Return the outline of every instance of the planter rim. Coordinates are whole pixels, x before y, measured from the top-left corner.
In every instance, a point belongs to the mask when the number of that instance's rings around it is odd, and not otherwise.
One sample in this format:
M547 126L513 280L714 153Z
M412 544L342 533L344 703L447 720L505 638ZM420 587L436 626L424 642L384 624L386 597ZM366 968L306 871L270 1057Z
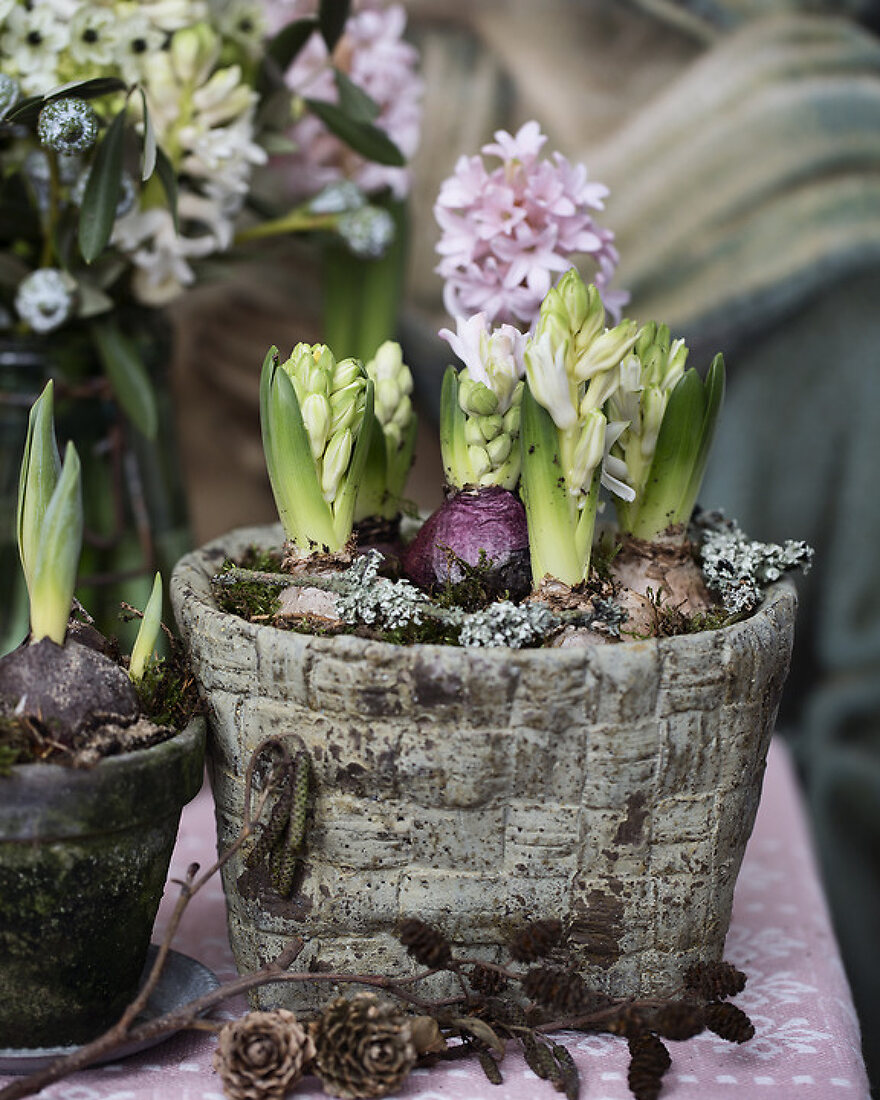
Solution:
M683 638L691 639L704 635L713 635L719 638L759 619L796 606L797 596L794 583L789 577L768 585L764 600L746 617L718 629L668 637L654 637L567 648L540 647L516 649L505 646L490 646L473 648L427 643L400 644L346 634L331 637L283 630L268 624L254 623L217 607L209 582L226 557L238 555L251 546L267 548L280 546L284 540L283 527L278 523L235 528L191 551L179 560L172 574L169 589L176 616L180 620L179 605L188 593L198 598L205 614L223 621L233 620L242 633L265 638L273 636L296 639L298 643L307 645L316 653L331 653L344 644L354 658L368 651L374 654L411 653L429 656L433 653L458 651L472 660L477 653L481 659L508 662L525 660L558 662L566 659L581 662L584 653L596 650L623 650L633 653L648 646L658 646L662 649L673 646ZM216 562L216 570L207 565L211 558Z
M10 775L0 779L0 841L28 840L38 837L79 835L83 828L71 823L70 806L75 803L92 804L101 800L101 818L96 824L103 832L155 821L159 815L175 813L195 796L201 786L206 724L203 716L197 716L172 737L152 746L103 758L92 768L78 769L55 763L34 763L14 766ZM161 802L138 799L138 791L147 776L162 772ZM196 759L198 768L186 765Z

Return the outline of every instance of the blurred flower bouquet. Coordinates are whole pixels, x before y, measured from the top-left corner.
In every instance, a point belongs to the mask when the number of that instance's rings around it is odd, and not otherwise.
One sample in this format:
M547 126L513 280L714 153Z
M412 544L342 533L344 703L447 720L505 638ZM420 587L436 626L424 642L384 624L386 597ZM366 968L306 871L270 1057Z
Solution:
M176 476L170 401L161 384L170 349L161 309L197 280L200 263L253 237L320 230L346 243L346 252L376 257L391 243L395 229L389 212L370 206L356 183L328 171L297 197L296 207L279 212L254 202L255 172L274 154L278 164L312 138L307 123L322 127L322 149L337 146L362 165L381 161L371 185L385 182L381 172L403 172L404 155L381 127L380 108L333 59L347 33L348 4L327 4L280 26L270 39L266 12L250 0L159 0L140 4L119 0L96 4L0 3L0 338L3 342L4 444L15 454L24 440L25 412L48 376L58 380L59 424L68 435L85 430L89 419L102 421L91 439L79 439L84 462L100 451L103 469L85 478L97 500L86 508L86 543L102 548L85 558L87 571L106 575L170 565L186 546L185 513ZM297 77L298 56L324 57L307 81ZM0 631L0 650L18 638L21 614ZM11 515L14 484L4 472L2 511ZM90 398L92 409L67 417L68 401ZM138 530L128 550L120 551L127 529ZM337 89L336 102L330 102L321 81ZM240 229L246 203L255 220ZM284 82L286 73L300 89L296 93Z

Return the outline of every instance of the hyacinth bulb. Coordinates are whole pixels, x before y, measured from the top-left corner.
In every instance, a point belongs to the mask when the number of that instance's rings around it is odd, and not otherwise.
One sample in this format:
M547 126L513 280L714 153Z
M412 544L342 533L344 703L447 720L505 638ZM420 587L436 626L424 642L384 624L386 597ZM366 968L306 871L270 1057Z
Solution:
M488 592L500 595L507 593L511 599L522 598L530 589L529 546L525 509L514 494L497 486L463 490L453 493L426 521L404 555L403 566L406 577L423 590L432 590L447 583L456 584L465 578L467 565L479 570L481 581Z

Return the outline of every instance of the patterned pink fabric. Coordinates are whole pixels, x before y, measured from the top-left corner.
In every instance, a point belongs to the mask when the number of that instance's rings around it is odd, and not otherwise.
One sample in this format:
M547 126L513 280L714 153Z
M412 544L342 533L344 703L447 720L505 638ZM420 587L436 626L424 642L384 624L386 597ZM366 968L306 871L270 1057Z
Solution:
M683 1043L670 1043L673 1061L660 1096L666 1100L773 1096L774 1100L866 1100L868 1088L859 1045L859 1029L816 872L788 755L782 743L773 742L761 807L739 880L726 956L749 974L748 986L736 1002L752 1016L757 1037L739 1048L707 1034ZM52 1100L223 1100L222 1087L210 1067L214 1039L200 1032L175 1037L155 1049L49 1087L41 1095ZM477 1066L464 1063L414 1072L399 1097L426 1100L550 1100L557 1095L548 1084L538 1081L518 1056L509 1053L502 1065L504 1087L490 1086ZM569 1034L564 1040L576 1059L583 1077L582 1100L629 1100L626 1080L628 1060L625 1042L611 1037ZM219 886L213 884L193 902L174 946L210 966L222 980L233 976L234 969L225 933L223 898ZM214 834L210 794L206 789L186 811L171 873L180 876L194 859L207 868L213 857ZM309 1077L293 1094L311 1100L324 1096L317 1080ZM223 1015L236 1016L247 1009L243 999L224 1008ZM170 888L158 922L166 920L175 894Z

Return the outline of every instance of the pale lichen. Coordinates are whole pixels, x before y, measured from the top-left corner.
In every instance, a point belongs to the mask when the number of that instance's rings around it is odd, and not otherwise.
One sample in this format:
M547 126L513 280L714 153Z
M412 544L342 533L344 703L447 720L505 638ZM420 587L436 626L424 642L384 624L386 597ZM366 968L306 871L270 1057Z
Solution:
M372 550L355 559L351 566L337 578L336 613L341 620L351 625L362 624L393 630L421 624L424 610L429 601L417 588L407 581L392 581L379 575L382 556L380 552Z
M763 600L767 586L781 579L785 573L798 568L807 573L812 563L813 551L804 541L788 540L782 545L755 541L748 538L734 521L728 520L719 511L698 514L694 521L703 575L708 587L717 593L729 614L742 614L750 612Z
M505 646L511 648L521 648L540 642L549 633L559 627L561 620L545 605L534 603L517 605L507 601L498 601L482 610L465 615L459 635L459 644L466 647Z

